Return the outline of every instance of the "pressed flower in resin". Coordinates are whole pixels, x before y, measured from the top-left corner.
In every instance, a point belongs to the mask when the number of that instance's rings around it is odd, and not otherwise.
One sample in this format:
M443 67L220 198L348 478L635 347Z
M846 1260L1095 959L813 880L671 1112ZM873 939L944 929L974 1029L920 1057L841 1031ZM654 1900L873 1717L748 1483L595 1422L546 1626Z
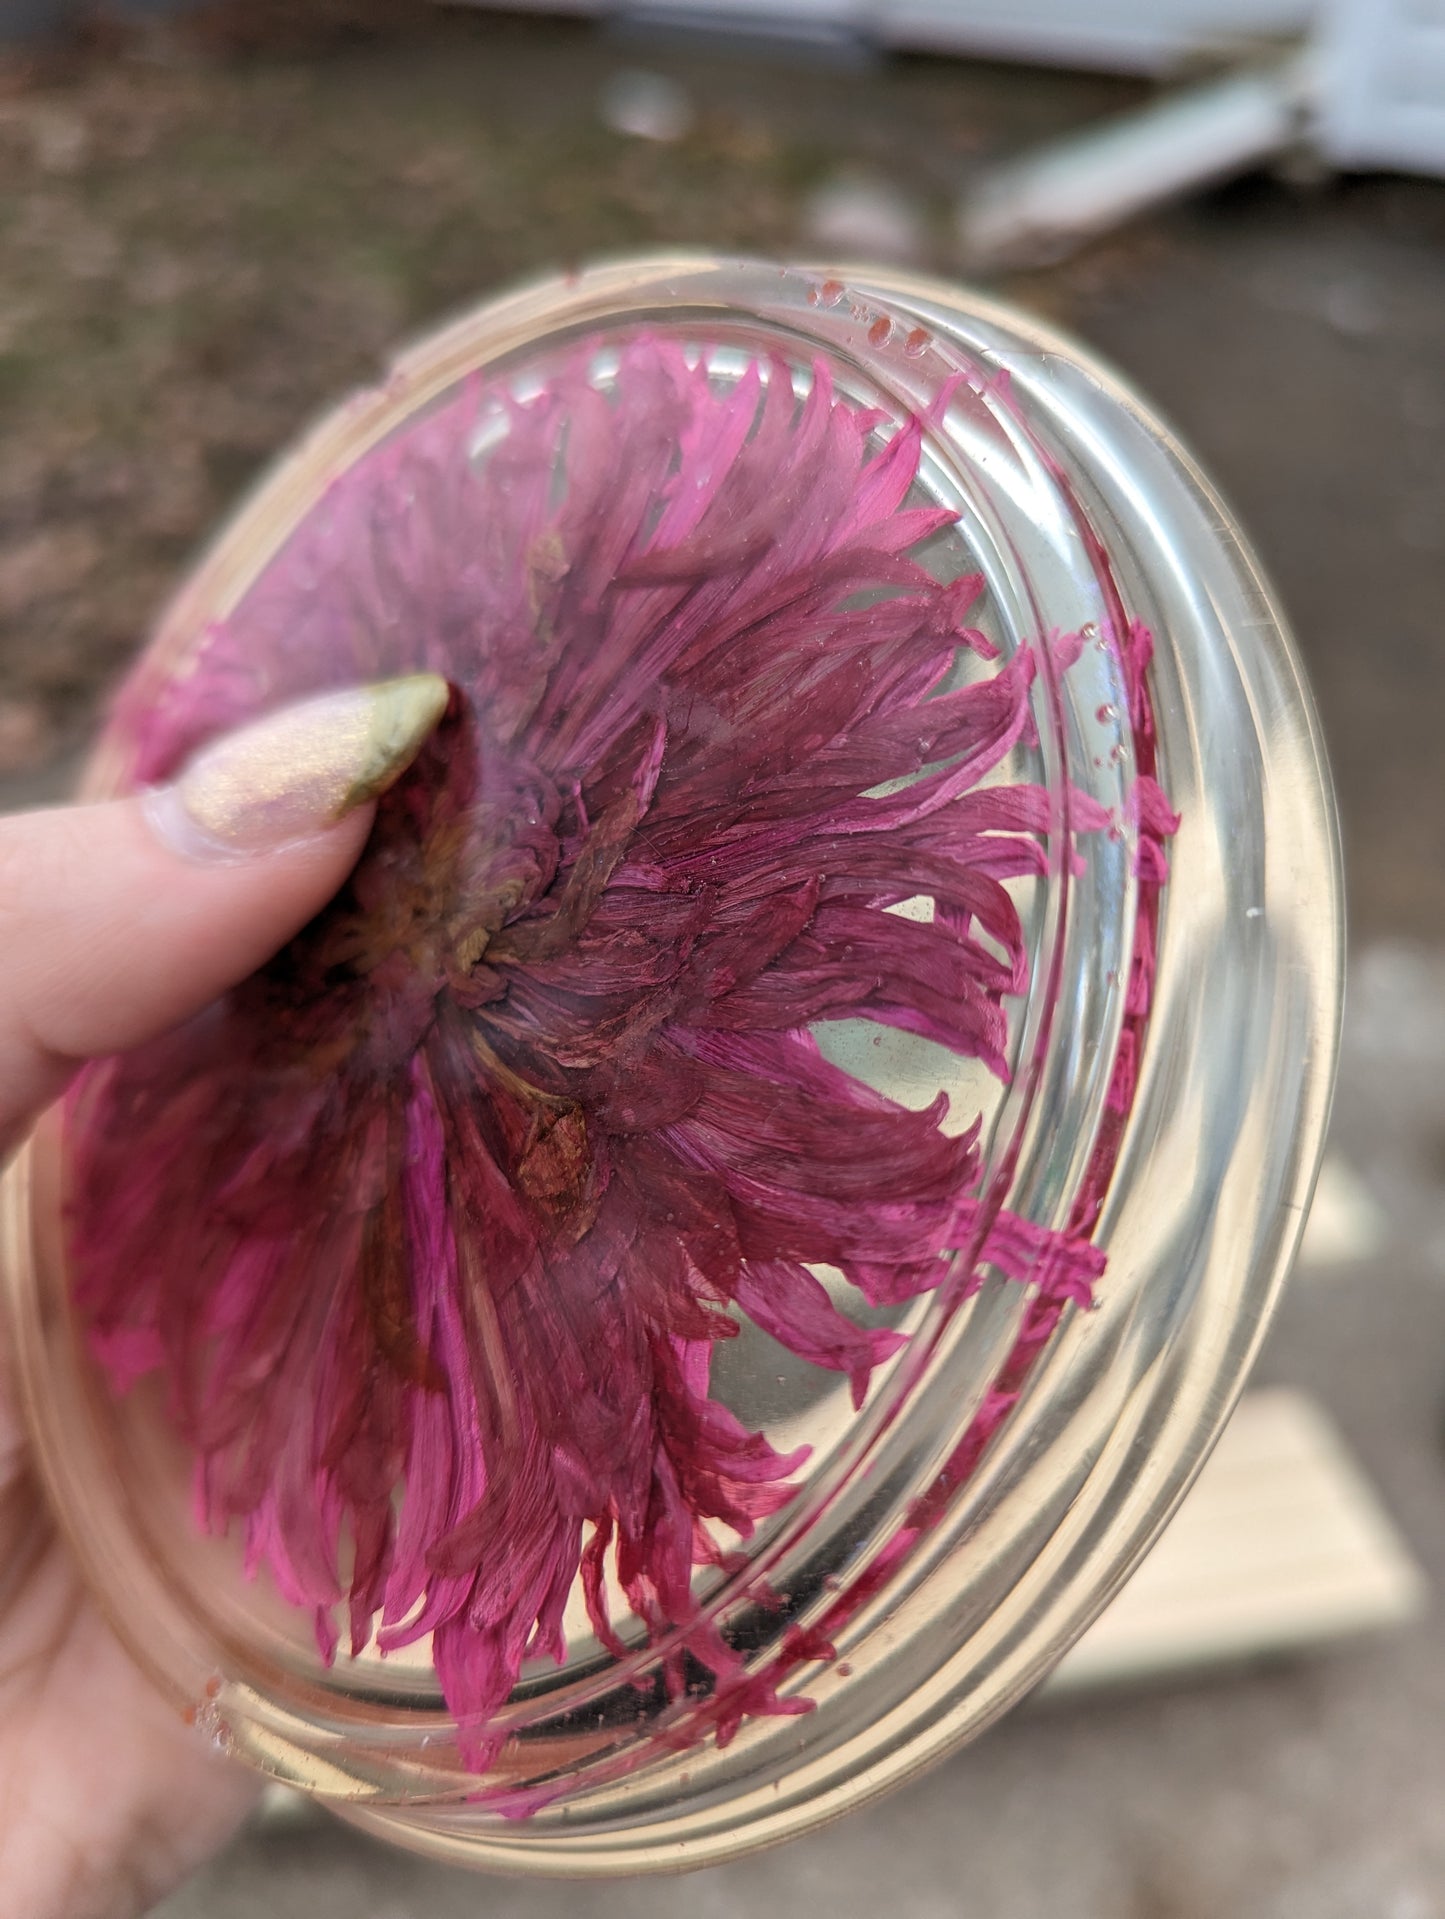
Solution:
M477 1766L496 1749L488 1724L530 1656L564 1656L564 1610L578 1589L601 1645L623 1652L621 1605L655 1638L672 1629L723 1687L731 1653L699 1620L694 1577L791 1498L805 1455L781 1453L709 1391L712 1350L747 1318L802 1359L848 1376L855 1405L905 1334L859 1321L839 1300L895 1307L937 1288L963 1258L1034 1286L1034 1348L1070 1298L1086 1302L1103 1260L1089 1242L1106 1165L1066 1235L982 1207L983 1129L947 1095L910 1108L836 1062L831 1023L870 1020L1007 1075L1007 1000L1027 989L1026 941L1011 883L1047 873L1065 830L1101 822L1009 777L1014 750L1031 737L1029 651L1001 663L972 619L981 579L936 577L919 553L953 518L913 499L923 433L835 396L822 361L800 382L778 361L713 373L670 342L639 334L607 361L581 347L539 384L473 384L349 468L180 676L136 683L116 716L134 781L163 778L215 732L285 698L410 670L440 671L454 688L450 713L407 777L382 800L367 851L342 895L268 969L167 1042L90 1071L71 1104L74 1285L93 1345L118 1389L158 1372L173 1422L194 1451L203 1523L243 1528L249 1560L314 1617L323 1652L335 1657L343 1607L351 1654L424 1641ZM1130 1013L1143 1020L1168 807L1140 780L1141 970ZM1112 1103L1126 1113L1133 1079L1125 1045ZM1147 636L1133 636L1130 670L1141 689ZM738 1710L780 1709L764 1684Z

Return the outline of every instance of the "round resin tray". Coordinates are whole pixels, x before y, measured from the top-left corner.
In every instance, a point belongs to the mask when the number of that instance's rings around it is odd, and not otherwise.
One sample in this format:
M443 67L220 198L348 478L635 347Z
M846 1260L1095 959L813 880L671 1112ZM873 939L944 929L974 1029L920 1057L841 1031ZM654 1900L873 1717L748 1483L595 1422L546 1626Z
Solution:
M996 1718L1050 1667L1129 1573L1196 1473L1234 1400L1290 1261L1317 1165L1337 1043L1341 915L1332 809L1312 710L1278 615L1227 513L1171 436L1109 373L1026 317L932 283L694 259L620 264L523 291L423 341L288 455L194 573L120 695L87 781L97 796L163 781L217 733L307 694L425 669L447 677L452 700L335 903L257 977L163 1044L90 1068L11 1172L6 1254L22 1391L51 1495L96 1591L134 1654L211 1738L404 1844L506 1869L610 1874L714 1861L796 1832L890 1786Z

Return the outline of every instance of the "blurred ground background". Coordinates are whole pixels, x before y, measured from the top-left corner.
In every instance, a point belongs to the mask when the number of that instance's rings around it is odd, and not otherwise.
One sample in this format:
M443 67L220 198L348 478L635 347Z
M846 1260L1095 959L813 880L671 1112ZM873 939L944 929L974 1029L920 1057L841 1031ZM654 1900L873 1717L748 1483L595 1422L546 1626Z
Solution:
M612 251L678 244L780 255L883 252L947 274L957 269L952 213L958 189L984 162L1139 98L1135 82L917 59L867 64L624 42L588 27L443 12L397 0L278 1L211 12L185 29L97 30L63 49L0 51L0 807L61 793L104 699L190 555L250 479L314 411L378 372L396 339L520 276ZM1330 1407L1437 1586L1445 1580L1445 959L1445 794L1438 747L1445 700L1445 186L1391 177L1296 183L1259 177L1198 199L1002 290L1077 332L1121 366L1184 432L1241 514L1289 608L1318 694L1340 786L1351 887L1353 997L1335 1142L1379 1204L1383 1242L1364 1259L1336 1259L1301 1275L1266 1355L1262 1376L1308 1388ZM1436 1616L1405 1632L1281 1666L1088 1702L1035 1704L903 1797L762 1860L677 1882L596 1890L477 1881L388 1853L324 1822L250 1833L162 1911L176 1919L461 1919L461 1915L832 1913L1044 1919L1445 1919L1445 1629ZM676 84L683 112L665 143L621 131L617 75L639 66Z

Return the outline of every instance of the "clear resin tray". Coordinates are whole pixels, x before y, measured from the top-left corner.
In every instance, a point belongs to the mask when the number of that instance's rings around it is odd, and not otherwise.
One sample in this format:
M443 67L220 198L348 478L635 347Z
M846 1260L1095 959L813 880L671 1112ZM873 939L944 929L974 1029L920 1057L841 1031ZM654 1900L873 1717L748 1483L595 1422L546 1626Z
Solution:
M348 888L269 968L167 1042L89 1069L8 1176L5 1261L22 1393L50 1496L125 1643L207 1736L405 1845L508 1870L611 1874L712 1862L801 1831L902 1779L995 1719L1057 1660L1145 1552L1207 1454L1242 1382L1291 1258L1319 1156L1337 1044L1341 913L1333 812L1313 712L1277 611L1226 511L1172 436L1114 376L1028 318L946 285L703 259L644 260L567 277L482 308L410 350L285 458L195 571L121 693L87 779L97 796L162 781L215 734L293 698L420 669L449 679L449 713L379 816Z

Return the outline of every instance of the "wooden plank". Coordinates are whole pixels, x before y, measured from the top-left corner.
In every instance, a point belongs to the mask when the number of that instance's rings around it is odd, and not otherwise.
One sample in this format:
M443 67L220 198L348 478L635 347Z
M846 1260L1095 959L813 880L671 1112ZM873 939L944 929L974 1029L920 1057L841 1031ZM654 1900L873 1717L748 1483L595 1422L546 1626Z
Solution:
M1123 1682L1310 1647L1338 1637L1399 1626L1420 1615L1428 1597L1425 1577L1323 1410L1301 1392L1270 1388L1246 1396L1178 1515L1132 1579L1063 1661L1046 1688L1056 1692Z

